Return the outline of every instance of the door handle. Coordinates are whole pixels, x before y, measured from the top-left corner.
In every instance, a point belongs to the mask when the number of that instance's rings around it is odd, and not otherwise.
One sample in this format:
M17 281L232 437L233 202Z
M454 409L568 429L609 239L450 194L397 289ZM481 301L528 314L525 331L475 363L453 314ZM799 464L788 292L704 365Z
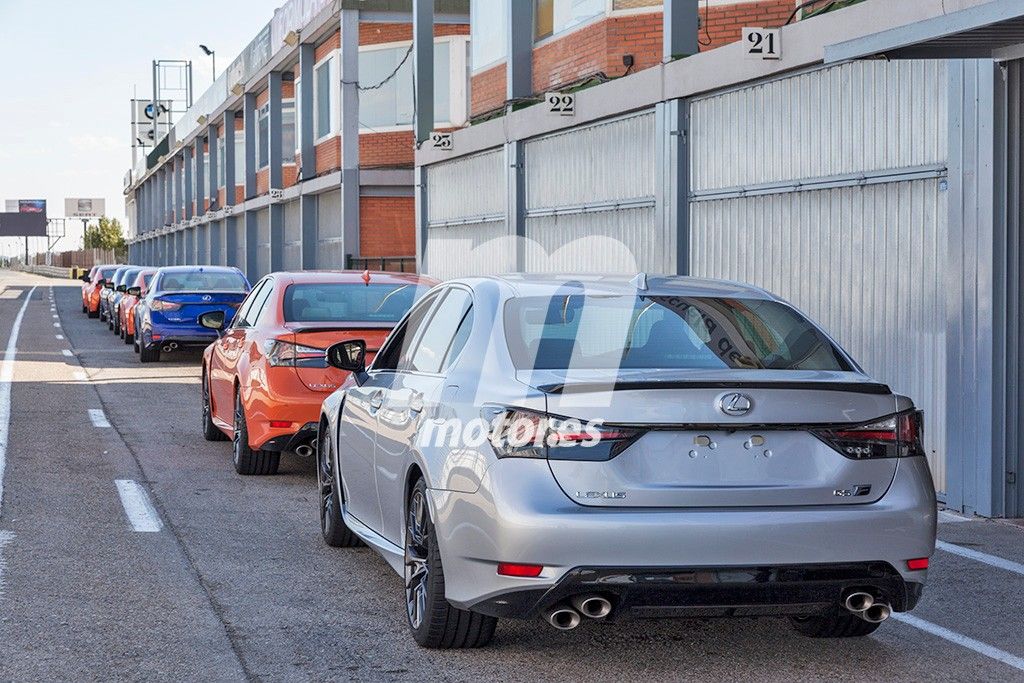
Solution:
M416 414L421 413L424 407L423 395L420 393L415 393L410 397L409 406L409 413Z
M383 397L382 392L377 392L371 396L369 403L370 407L375 410L380 408L383 403Z

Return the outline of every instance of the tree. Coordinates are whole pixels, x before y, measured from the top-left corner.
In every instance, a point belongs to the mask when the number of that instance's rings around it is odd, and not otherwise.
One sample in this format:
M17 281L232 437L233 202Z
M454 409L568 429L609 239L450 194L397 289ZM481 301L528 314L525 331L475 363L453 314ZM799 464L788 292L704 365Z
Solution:
M118 220L105 217L101 217L97 225L90 225L86 227L83 240L83 246L87 249L93 248L123 251L126 246L121 224Z

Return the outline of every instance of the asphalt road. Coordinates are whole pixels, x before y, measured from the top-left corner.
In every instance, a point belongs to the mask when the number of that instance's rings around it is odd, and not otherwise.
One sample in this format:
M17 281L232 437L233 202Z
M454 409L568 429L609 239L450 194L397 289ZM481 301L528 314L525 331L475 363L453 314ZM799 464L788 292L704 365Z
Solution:
M0 681L85 680L586 680L590 681L793 680L1024 680L1024 565L992 566L1001 559L1024 563L1024 530L1002 522L943 522L939 537L950 545L935 556L924 598L912 622L891 620L868 639L821 642L798 637L783 620L639 621L588 625L563 634L540 622L501 622L491 648L464 652L421 650L406 633L401 580L369 549L329 549L319 539L314 470L310 462L286 456L278 477L244 478L233 473L228 443L206 443L199 432L199 354L187 354L146 367L101 324L82 315L77 284L0 270L0 353L7 347L16 318L33 286L17 340L9 385L0 372L0 437L5 427L5 385L10 391L10 432L5 456L0 438L0 473ZM163 526L156 532L135 532L114 482L138 482ZM983 554L964 558L961 548Z

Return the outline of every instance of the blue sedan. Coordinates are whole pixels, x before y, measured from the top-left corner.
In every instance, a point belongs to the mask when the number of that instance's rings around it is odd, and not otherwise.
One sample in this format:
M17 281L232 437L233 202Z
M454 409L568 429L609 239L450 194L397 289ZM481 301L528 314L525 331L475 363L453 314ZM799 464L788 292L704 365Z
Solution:
M199 316L210 311L224 311L226 324L230 322L236 311L252 287L242 272L236 268L213 266L177 266L159 269L154 276L149 291L135 309L135 345L142 363L158 362L162 353L168 353L188 347L205 347L217 338L217 332L201 326L198 321Z

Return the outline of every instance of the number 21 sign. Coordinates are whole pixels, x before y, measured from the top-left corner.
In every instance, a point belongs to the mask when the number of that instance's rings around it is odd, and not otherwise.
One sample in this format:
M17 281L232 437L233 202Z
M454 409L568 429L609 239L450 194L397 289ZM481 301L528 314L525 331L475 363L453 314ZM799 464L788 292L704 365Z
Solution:
M777 60L781 58L781 38L779 29L772 29L745 27L742 30L742 42L744 46L745 55L747 59Z

